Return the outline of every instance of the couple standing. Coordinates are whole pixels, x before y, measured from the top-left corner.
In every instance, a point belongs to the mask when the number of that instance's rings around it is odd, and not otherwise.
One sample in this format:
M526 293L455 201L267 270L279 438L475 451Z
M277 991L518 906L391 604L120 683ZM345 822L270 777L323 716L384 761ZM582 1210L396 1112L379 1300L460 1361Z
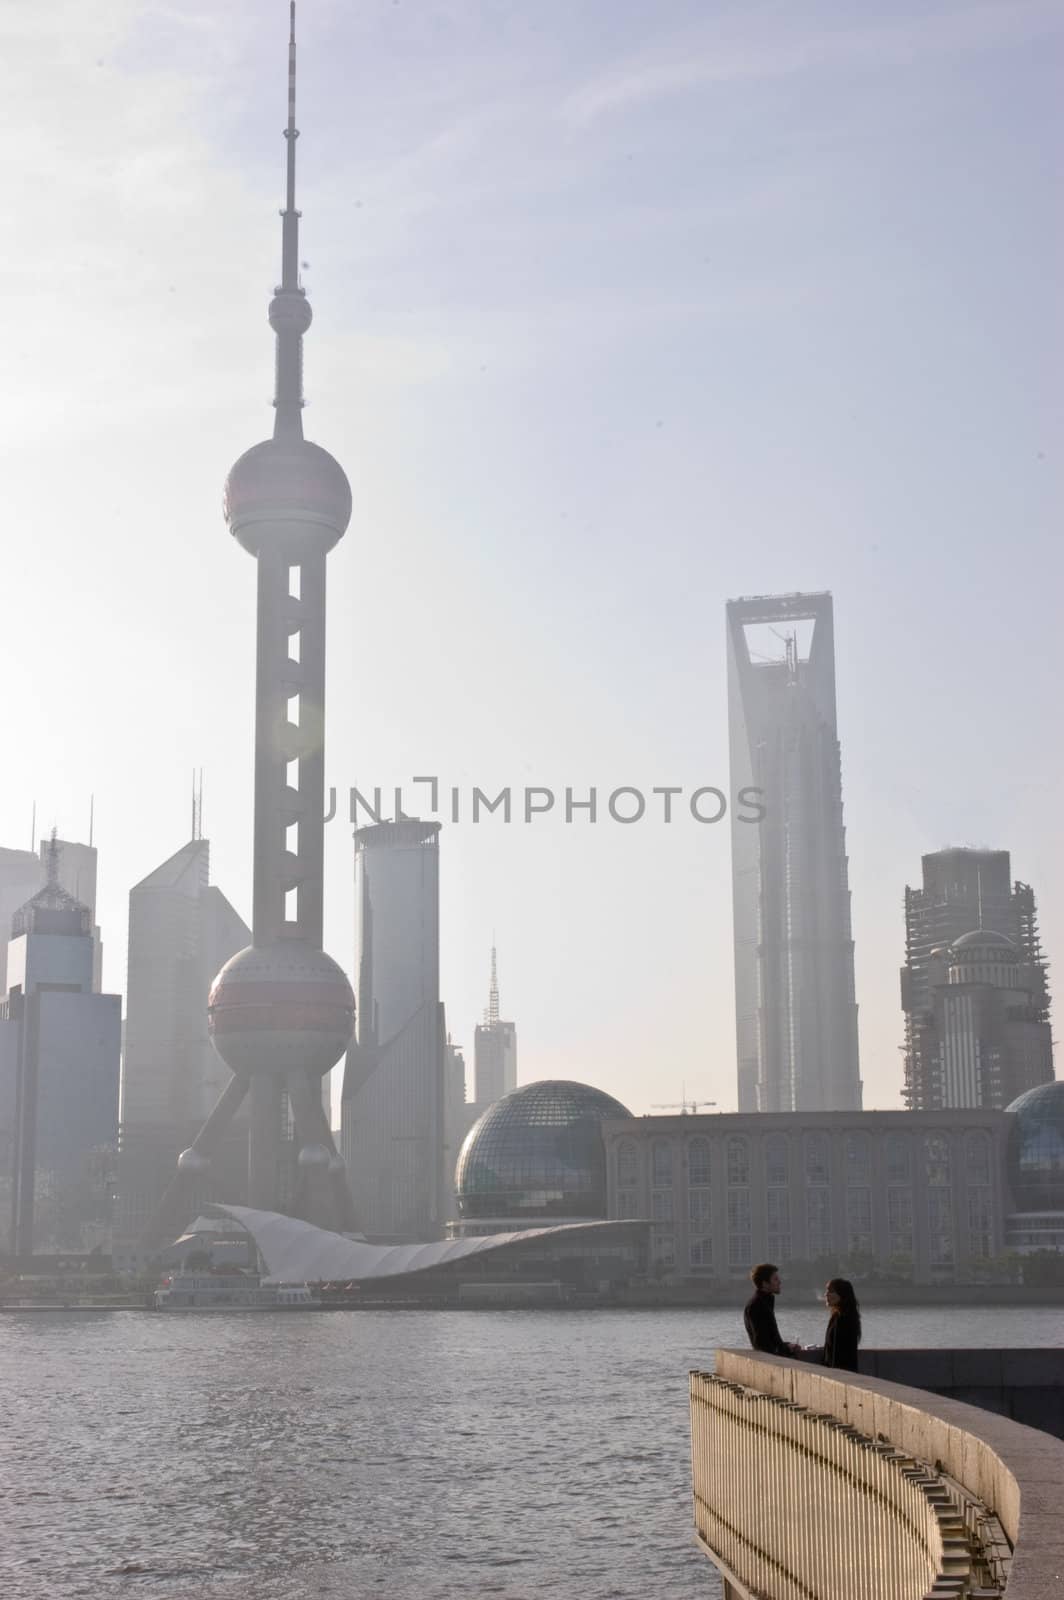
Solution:
M822 1351L822 1363L826 1366L857 1372L858 1367L858 1347L861 1337L861 1321L859 1307L852 1284L846 1279L833 1278L825 1285L824 1298L829 1310L829 1318ZM759 1352L792 1357L802 1355L802 1346L785 1342L780 1336L776 1322L774 1302L782 1287L779 1269L771 1263L762 1263L750 1270L755 1292L744 1309L744 1323L752 1347Z

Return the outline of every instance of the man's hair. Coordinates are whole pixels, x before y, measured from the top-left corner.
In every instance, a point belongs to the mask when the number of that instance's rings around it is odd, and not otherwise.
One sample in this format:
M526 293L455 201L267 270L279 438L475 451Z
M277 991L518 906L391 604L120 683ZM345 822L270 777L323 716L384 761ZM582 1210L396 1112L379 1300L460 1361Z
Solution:
M769 1263L764 1263L753 1266L749 1275L756 1289L761 1289L779 1270L776 1265Z

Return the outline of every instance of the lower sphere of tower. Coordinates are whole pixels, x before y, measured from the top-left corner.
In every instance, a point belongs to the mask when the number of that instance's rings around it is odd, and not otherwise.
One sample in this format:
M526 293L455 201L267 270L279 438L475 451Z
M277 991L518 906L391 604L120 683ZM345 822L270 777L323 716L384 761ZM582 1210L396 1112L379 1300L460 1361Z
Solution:
M328 955L298 940L283 940L267 947L248 947L230 959L216 977L208 999L208 1032L218 1054L237 1076L295 1073L322 1076L340 1059L352 1035L354 1020L354 996L345 973Z

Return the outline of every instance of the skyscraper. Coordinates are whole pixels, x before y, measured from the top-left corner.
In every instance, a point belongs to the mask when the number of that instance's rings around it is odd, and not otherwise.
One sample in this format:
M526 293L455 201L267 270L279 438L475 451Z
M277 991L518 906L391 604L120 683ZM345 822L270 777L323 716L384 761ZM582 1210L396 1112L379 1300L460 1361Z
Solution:
M500 1008L496 949L493 944L491 952L491 969L488 1006L484 1014L484 1022L476 1026L474 1040L475 1101L480 1111L516 1088L516 1064L517 1052L515 1023L500 1019Z
M250 1100L248 1203L258 1209L291 1209L321 1226L346 1228L354 1224L346 1178L322 1104L321 1080L341 1056L352 1034L354 999L346 974L322 949L326 558L347 529L352 503L347 476L332 455L303 437L302 343L313 317L299 278L299 213L296 207L296 53L294 0L289 38L286 203L282 216L282 275L268 310L276 345L274 434L239 457L225 484L225 515L231 533L256 560L258 581L252 945L231 958L218 974L208 1000L208 1029L215 1047L234 1075L194 1142L179 1158L178 1176L164 1200L152 1232L164 1237L183 1217L244 1097ZM293 1174L283 1149L290 1120L294 1127L297 1171Z
M0 849L0 996L6 991L6 956L12 916L47 880L48 863L53 840L41 839L38 856L31 851ZM99 928L95 926L97 864L97 851L93 845L56 838L54 842L58 847L58 884L92 912L94 948L93 990L98 993L102 986L102 944Z
M456 1196L454 1186L455 1171L458 1155L465 1137L477 1116L477 1107L466 1098L466 1065L462 1048L454 1043L451 1036L446 1034L444 1063L444 1143L442 1172L443 1220L449 1225L457 1216Z
M861 1102L853 952L836 712L832 598L821 593L743 598L727 605L730 766L733 803L748 786L762 790L763 820L749 822L742 806L732 804L732 855L739 1110L859 1110Z
M117 1138L121 997L93 992L94 948L91 912L59 884L59 845L53 837L48 852L45 884L13 917L8 954L8 990L0 1020L0 1071L11 1081L0 1102L11 1122L11 1139L5 1142L10 1164L12 1249L23 1255L50 1249L80 1249L87 1243L84 1228L93 1225L102 1232L109 1224L110 1193L106 1174ZM95 1154L107 1157L102 1166L92 1167Z
M1053 1079L1047 968L1042 956L1034 892L1028 884L1012 883L1009 852L952 847L922 857L922 887L905 890L906 963L901 972L901 997L905 1020L905 1100L913 1110L1007 1105L1021 1093Z
M33 851L2 848L0 852L0 997L7 992L6 976L7 950L12 918L17 910L29 900L45 882L45 873L41 862Z
M251 932L221 891L209 883L209 840L193 838L130 890L126 1019L121 1092L121 1144L118 1168L115 1231L118 1251L128 1251L147 1226L161 1198L179 1152L189 1145L224 1087L228 1073L208 1040L206 1006L211 980L225 962L248 943ZM246 1165L246 1126L241 1141ZM232 1198L243 1194L246 1181Z
M404 818L355 830L357 1036L348 1053L342 1101L342 1141L360 1226L370 1236L393 1239L428 1239L439 1235L444 1215L445 1073L446 1036L439 990L439 823Z
M93 992L100 992L102 988L103 945L100 929L96 922L98 852L94 844L60 839L55 839L58 846L58 883L76 900L87 907L92 915L93 959ZM42 839L39 848L43 882L46 876L50 841Z

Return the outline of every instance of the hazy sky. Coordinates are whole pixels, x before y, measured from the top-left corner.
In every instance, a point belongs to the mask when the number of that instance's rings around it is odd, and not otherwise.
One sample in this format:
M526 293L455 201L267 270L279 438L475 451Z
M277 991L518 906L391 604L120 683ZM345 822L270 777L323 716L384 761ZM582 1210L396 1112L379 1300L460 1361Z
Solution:
M342 791L434 773L445 787L727 785L724 602L737 594L828 588L835 594L839 709L866 1106L898 1103L903 892L925 851L956 842L1011 848L1015 875L1035 884L1049 957L1064 960L1064 871L1061 860L1060 251L1056 222L1062 10L1054 0L914 5L601 0L300 0L301 249L316 321L306 342L307 433L340 457L355 488L352 527L330 559L327 781ZM20 157L5 179L4 748L0 843L27 846L34 797L41 827L82 838L95 791L107 987L124 986L127 889L189 836L189 769L202 765L215 881L250 916L254 566L222 524L220 490L231 461L272 427L268 299L279 272L287 6L283 0L52 0L32 7L4 0L4 148ZM503 1014L518 1023L520 1079L568 1075L604 1086L638 1112L686 1093L735 1107L728 831L677 821L448 825L442 834L443 990L453 1034L468 1046L486 999L490 932L497 930ZM350 831L342 815L327 828L327 949L350 967L353 938Z

